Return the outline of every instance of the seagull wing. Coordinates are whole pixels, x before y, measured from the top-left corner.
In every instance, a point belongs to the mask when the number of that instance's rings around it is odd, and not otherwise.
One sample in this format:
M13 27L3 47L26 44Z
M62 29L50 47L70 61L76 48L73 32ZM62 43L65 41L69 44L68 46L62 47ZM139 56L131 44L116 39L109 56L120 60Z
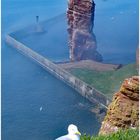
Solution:
M63 136L62 136L56 139L57 140L73 140L67 135Z

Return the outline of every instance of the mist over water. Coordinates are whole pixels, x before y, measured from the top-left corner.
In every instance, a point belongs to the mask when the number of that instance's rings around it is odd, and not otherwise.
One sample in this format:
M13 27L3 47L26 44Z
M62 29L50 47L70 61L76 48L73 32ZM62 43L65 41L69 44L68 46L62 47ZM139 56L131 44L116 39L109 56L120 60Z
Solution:
M104 62L109 63L126 64L130 63L135 62L136 53L136 49L138 46L138 33L139 29L138 20L138 4L138 0L134 1L123 0L111 0L101 1L95 0L96 5L95 16L94 32L96 36L98 45L98 50L102 55L104 59Z
M21 28L25 27L28 25L35 23L35 19L36 15L38 15L40 16L40 20L44 20L49 19L60 14L65 12L67 7L67 1L65 0L59 0L59 2L55 0L29 0L31 1L25 0L19 0L21 1L15 0L2 0L2 27L3 32L9 32L14 31Z
M2 139L5 140L52 140L57 137L65 134L67 129L68 124L73 123L78 126L82 133L97 134L100 127L100 122L98 122L95 115L87 110L85 106L92 106L89 102L79 95L72 89L60 81L56 79L36 64L29 59L22 55L17 51L11 48L4 43L4 36L8 33L22 28L35 23L36 14L40 16L40 21L52 18L66 12L67 6L67 0L29 0L31 1L23 0L2 0L2 74ZM111 63L120 63L127 64L135 61L135 52L138 45L138 1L114 0L101 1L95 0L96 5L94 26L93 31L96 35L98 50L103 56L104 62ZM54 31L52 26L48 31L53 33L57 30L56 34L51 34L49 40L46 44L36 40L37 42L34 47L41 45L47 48L49 45L50 51L47 55L52 60L56 61L68 59L68 48L67 39L66 22L61 21L54 24ZM28 42L25 37L22 41L24 41L32 47L32 42ZM51 41L51 37L59 37L55 39ZM62 49L56 49L57 45ZM42 53L46 50L40 49ZM62 28L65 32L60 32ZM51 51L51 45L52 49L56 52ZM32 39L32 35L28 38ZM43 111L39 111L41 107ZM59 58L59 52L61 53ZM54 58L54 54L56 54Z

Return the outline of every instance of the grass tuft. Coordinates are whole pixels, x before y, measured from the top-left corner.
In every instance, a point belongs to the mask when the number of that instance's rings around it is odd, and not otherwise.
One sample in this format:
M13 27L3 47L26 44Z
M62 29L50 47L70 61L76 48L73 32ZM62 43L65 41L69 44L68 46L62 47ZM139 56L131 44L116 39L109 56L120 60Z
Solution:
M126 130L121 130L116 133L110 134L111 135L99 136L91 136L84 134L86 135L81 136L81 139L79 140L139 140L139 132L136 128L136 130L130 129Z

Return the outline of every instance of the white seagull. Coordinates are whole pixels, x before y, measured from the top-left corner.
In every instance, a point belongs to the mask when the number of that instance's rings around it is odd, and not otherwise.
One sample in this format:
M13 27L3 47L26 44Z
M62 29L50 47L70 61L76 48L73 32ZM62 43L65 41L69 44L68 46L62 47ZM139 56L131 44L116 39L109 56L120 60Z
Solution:
M42 109L42 105L40 108L40 111L42 111L43 107Z
M81 134L78 130L77 126L76 126L72 124L71 123L68 127L68 134L60 137L55 140L80 140L80 136Z

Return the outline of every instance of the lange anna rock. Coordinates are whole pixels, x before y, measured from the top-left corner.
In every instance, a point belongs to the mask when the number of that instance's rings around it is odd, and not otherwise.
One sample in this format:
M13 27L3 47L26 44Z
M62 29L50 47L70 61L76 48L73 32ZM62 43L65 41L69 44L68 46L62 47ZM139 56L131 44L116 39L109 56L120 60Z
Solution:
M70 60L73 61L85 60L89 59L97 61L102 61L102 56L96 51L97 47L96 38L93 32L94 21L94 17L95 5L94 1L90 0L69 0L68 7L67 15L68 23L69 42L70 56Z

